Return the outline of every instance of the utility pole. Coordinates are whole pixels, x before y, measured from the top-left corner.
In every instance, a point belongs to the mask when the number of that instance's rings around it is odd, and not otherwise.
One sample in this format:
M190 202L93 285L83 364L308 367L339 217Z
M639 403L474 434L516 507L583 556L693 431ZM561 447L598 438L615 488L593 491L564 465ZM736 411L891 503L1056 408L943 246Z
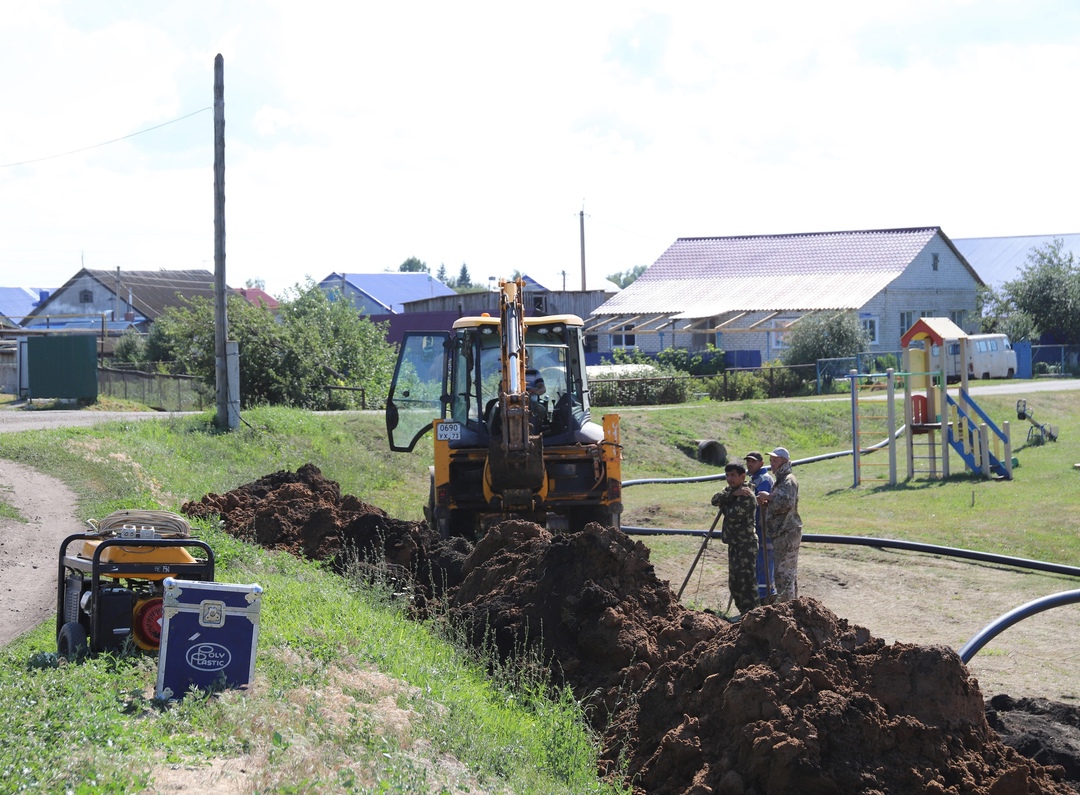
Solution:
M214 63L214 237L215 261L215 335L216 383L216 425L220 428L238 428L238 391L239 387L238 370L234 379L230 379L228 335L226 281L225 275L224 156L224 83L222 54L217 54ZM233 346L233 361L238 365L235 342Z
M585 252L584 221L584 212L582 208L579 214L580 228L581 263L581 289L584 293L586 289L586 275Z

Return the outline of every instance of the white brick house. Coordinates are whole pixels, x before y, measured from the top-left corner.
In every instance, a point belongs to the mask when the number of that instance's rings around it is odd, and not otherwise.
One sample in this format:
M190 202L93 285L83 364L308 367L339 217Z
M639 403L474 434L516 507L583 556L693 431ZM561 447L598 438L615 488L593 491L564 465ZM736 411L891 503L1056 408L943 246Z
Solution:
M634 282L595 310L587 323L599 352L630 346L651 354L670 347L700 350L710 343L726 351L758 351L761 361L776 360L782 352L784 330L809 313L820 311L856 311L871 337L871 350L899 351L901 335L921 316L948 317L969 332L977 329L976 290L983 282L939 227L920 228L738 237L680 238Z

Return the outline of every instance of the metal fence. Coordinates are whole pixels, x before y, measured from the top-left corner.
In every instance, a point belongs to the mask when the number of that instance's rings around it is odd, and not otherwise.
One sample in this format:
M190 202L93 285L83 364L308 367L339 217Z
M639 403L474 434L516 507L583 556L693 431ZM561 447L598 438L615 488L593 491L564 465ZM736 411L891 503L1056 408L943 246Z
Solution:
M1072 345L1032 345L1032 369L1034 377L1047 377L1080 376L1080 346Z
M896 370L901 369L902 351L878 351L874 352L861 352L852 357L821 359L816 363L817 394L829 394L840 391L847 392L849 387L848 375L851 370L861 373L884 373L890 367Z
M678 375L637 378L603 379L590 379L590 403L597 407L620 405L674 404L694 398L708 398L718 401L728 401L802 396L813 394L814 364L787 366L773 364L758 368L729 368L720 374L705 376Z
M100 395L131 400L164 411L198 411L207 408L213 401L213 397L195 376L175 375L98 367L98 391Z

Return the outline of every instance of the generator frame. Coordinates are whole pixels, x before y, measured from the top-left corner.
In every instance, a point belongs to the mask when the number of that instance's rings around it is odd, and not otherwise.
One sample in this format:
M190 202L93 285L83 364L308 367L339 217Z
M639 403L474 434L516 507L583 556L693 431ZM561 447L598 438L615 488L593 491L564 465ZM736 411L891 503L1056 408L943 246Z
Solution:
M106 600L107 590L120 587L120 580L138 580L159 582L170 576L184 579L210 581L214 580L215 558L212 548L204 541L191 537L171 538L136 536L103 537L101 533L76 533L65 538L60 547L57 572L56 626L58 651L61 656L93 655L122 646L121 630L124 638L132 632L133 604L126 610L114 600ZM102 559L104 553L112 547L147 549L187 548L201 550L207 557L193 562L164 562L151 559L138 562L121 562ZM68 554L73 542L99 541L90 558L80 554ZM107 644L102 641L106 624L114 642ZM81 629L67 628L72 624L78 624ZM123 626L125 611L128 627ZM84 598L88 593L89 597L84 606Z

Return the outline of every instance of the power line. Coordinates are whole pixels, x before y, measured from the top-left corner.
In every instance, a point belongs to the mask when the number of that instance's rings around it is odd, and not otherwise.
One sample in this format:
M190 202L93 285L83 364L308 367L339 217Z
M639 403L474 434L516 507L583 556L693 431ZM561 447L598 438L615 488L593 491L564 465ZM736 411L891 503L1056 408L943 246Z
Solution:
M101 147L137 136L189 118L202 112L213 109L208 106L176 119L162 123L158 125L111 140L63 153L14 163L2 164L0 168L6 168L35 163L67 156Z

